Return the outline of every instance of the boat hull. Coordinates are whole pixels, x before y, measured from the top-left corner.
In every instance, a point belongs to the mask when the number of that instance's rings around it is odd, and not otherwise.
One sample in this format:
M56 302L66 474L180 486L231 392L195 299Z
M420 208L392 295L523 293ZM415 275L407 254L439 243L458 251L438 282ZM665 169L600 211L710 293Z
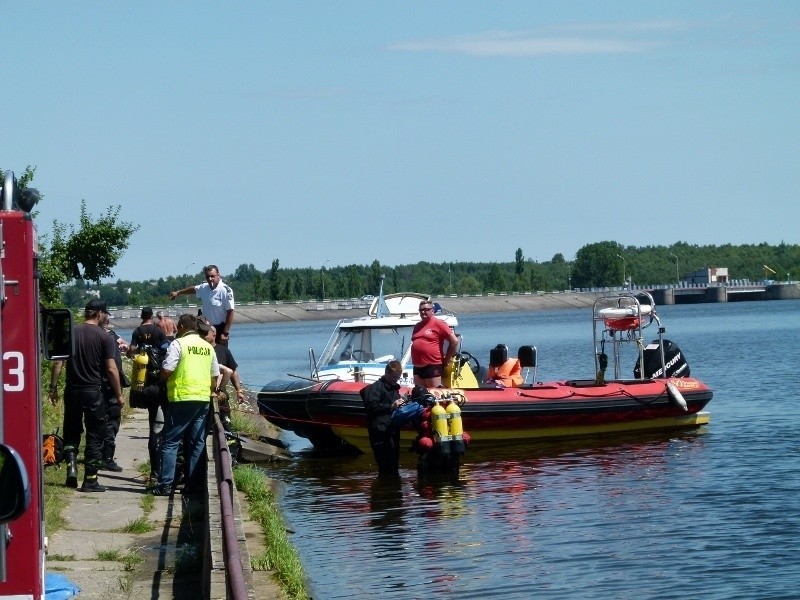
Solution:
M693 377L650 380L613 380L600 384L587 380L558 381L515 388L462 390L467 401L462 407L463 428L471 435L472 444L514 443L540 439L594 436L626 432L689 428L709 423L709 414L701 411L712 398L712 390ZM259 406L262 415L274 424L307 438L317 447L344 442L363 451L369 451L365 411L359 393L366 383L335 381L322 383L281 381L268 384L259 395ZM685 411L666 386L670 381L678 389L686 403ZM402 437L411 440L416 435L412 427L401 431ZM409 393L410 389L402 388L401 393Z

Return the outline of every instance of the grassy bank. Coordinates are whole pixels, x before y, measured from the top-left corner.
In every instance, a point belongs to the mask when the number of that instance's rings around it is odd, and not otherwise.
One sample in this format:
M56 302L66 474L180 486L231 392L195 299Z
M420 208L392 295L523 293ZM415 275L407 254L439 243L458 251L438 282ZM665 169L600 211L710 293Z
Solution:
M66 474L63 463L57 466L49 466L44 469L44 499L45 529L49 536L61 529L66 525L62 513L67 506L73 490L64 486ZM43 361L40 380L42 393L41 403L42 409L41 416L43 433L48 434L57 430L60 434L63 421L63 395L64 389L63 376L58 391L60 401L55 405L51 404L47 395L50 382L51 362Z

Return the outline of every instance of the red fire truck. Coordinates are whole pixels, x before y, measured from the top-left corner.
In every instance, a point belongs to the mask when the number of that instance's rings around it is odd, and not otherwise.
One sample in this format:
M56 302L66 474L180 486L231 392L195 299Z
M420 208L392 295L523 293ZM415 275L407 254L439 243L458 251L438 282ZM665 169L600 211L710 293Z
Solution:
M38 246L35 226L30 213L39 197L35 190L21 189L12 172L6 172L0 199L0 352L3 361L0 371L0 598L40 599L45 597L45 563L46 541L44 526L40 372L40 355L48 359L67 358L72 352L72 316L66 309L43 309L39 302Z

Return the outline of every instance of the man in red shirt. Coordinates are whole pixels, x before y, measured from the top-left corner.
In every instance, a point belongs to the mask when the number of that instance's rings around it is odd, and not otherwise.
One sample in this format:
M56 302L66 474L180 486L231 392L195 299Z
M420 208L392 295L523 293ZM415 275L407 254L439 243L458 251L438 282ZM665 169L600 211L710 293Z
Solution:
M421 320L414 328L412 333L411 360L414 366L414 383L430 389L442 386L442 377L444 366L453 359L458 349L458 339L456 335L445 322L435 317L433 303L427 299L420 303L419 309ZM444 350L444 341L448 342L446 354Z

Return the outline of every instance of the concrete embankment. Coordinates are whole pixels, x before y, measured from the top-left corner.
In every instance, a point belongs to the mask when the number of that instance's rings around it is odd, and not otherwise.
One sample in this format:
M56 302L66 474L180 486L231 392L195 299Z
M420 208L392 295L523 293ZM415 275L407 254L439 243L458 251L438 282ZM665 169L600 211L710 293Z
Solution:
M547 293L505 294L478 296L451 296L433 297L443 308L456 314L502 313L506 312L585 308L591 308L598 297L616 294L619 290L607 290L587 292L567 291ZM241 303L236 306L235 322L240 324L319 320L335 320L366 315L369 307L369 301L349 300L327 300L323 302L265 303ZM720 303L739 300L779 300L800 298L800 285L795 283L765 286L748 286L736 288L717 286L672 289L668 287L651 290L657 305L705 302ZM111 309L114 327L123 329L134 328L140 323L140 307L121 307ZM155 311L161 311L174 318L186 312L196 314L200 305L182 303L153 307Z
M554 293L515 295L473 296L457 296L434 297L433 300L456 314L471 314L562 309L591 307L596 297L608 294L608 292L560 292ZM236 305L235 322L238 324L320 320L337 320L342 318L362 316L368 314L369 302L329 300L324 302L274 303L264 304L240 304ZM114 327L123 329L134 328L140 323L140 307L126 307L112 309ZM200 305L171 304L153 307L155 311L161 310L173 318L185 312L196 313Z

